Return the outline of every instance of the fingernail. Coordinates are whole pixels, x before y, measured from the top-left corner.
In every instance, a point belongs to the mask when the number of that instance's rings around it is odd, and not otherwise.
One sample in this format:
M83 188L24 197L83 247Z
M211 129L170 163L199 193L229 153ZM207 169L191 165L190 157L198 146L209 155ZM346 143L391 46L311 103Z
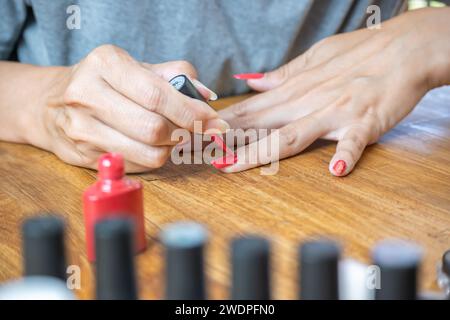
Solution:
M205 126L204 129L204 133L208 134L212 134L225 133L230 127L228 123L221 119L216 118L218 119L212 119L207 121Z
M192 79L191 81L197 88L197 89L201 88L208 92L209 94L209 100L214 101L218 99L218 95L213 91L207 87L202 83L196 79Z
M216 169L222 169L237 163L237 155L230 155L228 156L213 160L211 163Z
M240 80L241 80L260 79L264 77L264 74L262 73L244 73L240 74L237 74L233 75L234 78Z
M346 162L342 160L338 160L334 165L333 167L333 171L338 175L341 175L346 172L345 171L347 167Z

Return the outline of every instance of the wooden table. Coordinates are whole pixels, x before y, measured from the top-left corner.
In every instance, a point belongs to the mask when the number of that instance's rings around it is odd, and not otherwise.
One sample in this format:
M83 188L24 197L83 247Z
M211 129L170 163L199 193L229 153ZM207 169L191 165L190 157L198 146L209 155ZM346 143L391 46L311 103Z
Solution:
M178 220L195 220L208 226L212 238L207 253L207 272L210 298L227 298L229 286L228 246L230 238L245 233L258 233L271 237L273 244L273 279L274 297L287 299L296 298L296 257L298 242L311 236L326 235L337 238L345 248L344 256L369 261L371 247L382 238L398 237L414 241L425 248L421 287L425 289L435 289L435 267L443 252L450 247L450 88L441 88L428 95L410 116L375 145L368 148L354 172L346 178L337 178L330 175L327 168L335 147L334 143L318 142L300 155L281 162L279 174L272 176L261 176L259 168L236 174L223 174L206 165L168 165L151 173L134 176L144 182L146 226L149 242L148 250L137 257L139 284L142 298L162 298L162 249L157 237L164 224ZM96 172L64 164L53 155L29 146L4 143L0 143L0 281L19 277L21 273L20 225L24 218L34 215L40 211L56 211L68 221L66 243L69 253L69 262L80 266L82 288L77 292L80 298L92 298L94 293L93 268L86 260L83 217L80 200L84 189L94 182ZM232 98L217 102L216 107L223 107L240 98Z

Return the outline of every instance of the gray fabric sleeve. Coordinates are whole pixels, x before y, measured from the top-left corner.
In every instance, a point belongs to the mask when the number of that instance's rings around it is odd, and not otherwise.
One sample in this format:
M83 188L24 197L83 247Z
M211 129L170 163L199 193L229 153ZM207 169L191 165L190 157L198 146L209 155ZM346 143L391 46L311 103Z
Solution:
M20 36L26 20L27 12L27 8L24 0L0 0L1 15L0 22L0 60L5 60L12 59L12 55L17 44L17 42Z

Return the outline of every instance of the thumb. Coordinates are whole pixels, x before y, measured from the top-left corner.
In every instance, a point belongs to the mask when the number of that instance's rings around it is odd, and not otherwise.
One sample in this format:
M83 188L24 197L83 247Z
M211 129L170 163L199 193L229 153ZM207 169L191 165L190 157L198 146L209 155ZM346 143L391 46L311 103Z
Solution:
M182 74L187 76L191 81L196 88L205 99L205 100L209 100L214 101L218 99L218 95L197 79L197 73L195 68L189 63L185 61L172 61L153 65L146 63L140 63L143 67L157 74L165 80L169 81L176 76Z
M290 76L290 62L272 71L265 73L262 78L256 79L249 79L247 82L248 86L257 91L261 91L261 92L270 90L275 88L279 86L287 80Z

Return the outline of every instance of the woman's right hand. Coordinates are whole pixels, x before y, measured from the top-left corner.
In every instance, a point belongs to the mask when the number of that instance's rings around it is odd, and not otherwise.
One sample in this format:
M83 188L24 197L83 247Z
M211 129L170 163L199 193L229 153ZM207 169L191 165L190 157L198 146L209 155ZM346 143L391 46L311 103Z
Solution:
M37 135L29 136L26 142L53 152L65 162L78 166L95 168L99 155L105 152L117 152L122 154L126 160L126 171L131 172L139 172L162 166L170 155L172 147L181 141L171 141L171 133L176 129L181 127L193 132L195 121L202 121L203 130L212 129L227 130L227 124L218 118L217 113L205 103L185 96L173 88L168 82L172 77L183 73L192 79L196 79L196 71L188 62L180 61L151 65L138 62L122 49L109 45L105 45L95 49L79 63L71 67L58 68L43 95L42 102L35 104L29 114L29 125L42 129ZM214 93L195 80L193 81L206 100L213 98Z

